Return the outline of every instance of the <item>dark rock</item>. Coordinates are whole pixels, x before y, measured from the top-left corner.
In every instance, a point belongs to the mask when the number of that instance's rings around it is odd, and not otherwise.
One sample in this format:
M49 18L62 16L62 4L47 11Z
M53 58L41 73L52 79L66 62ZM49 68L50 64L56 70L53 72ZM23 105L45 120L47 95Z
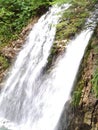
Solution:
M91 130L92 127L89 125L85 123L80 125L78 130Z

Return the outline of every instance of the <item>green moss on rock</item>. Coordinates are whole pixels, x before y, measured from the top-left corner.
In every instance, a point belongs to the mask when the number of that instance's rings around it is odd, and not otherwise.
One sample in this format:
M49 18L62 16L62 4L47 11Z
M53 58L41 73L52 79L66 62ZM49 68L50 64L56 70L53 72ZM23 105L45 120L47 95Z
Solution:
M93 36L92 43L92 47L94 51L93 57L97 60L94 61L94 67L93 71L92 82L91 80L92 84L92 91L97 98L98 98L98 38L97 40L98 34L98 24L97 26Z
M76 0L72 1L72 6L70 6L70 8L65 11L62 17L60 22L57 26L57 28L55 40L53 46L51 50L50 55L48 59L48 64L49 66L53 64L51 63L54 62L54 58L56 61L56 57L62 53L63 51L64 53L64 51L66 47L65 47L69 40L75 37L75 35L81 31L82 30L85 23L88 17L89 17L90 11L93 10L93 5L94 7L95 2L90 0L84 0L80 2ZM59 42L59 46L58 48L58 44ZM92 6L92 9L91 8Z
M80 100L81 100L82 90L84 86L85 81L84 83L83 79L81 82L80 80L75 88L74 92L73 90L72 99L72 105L75 107L79 106Z
M8 68L10 64L7 58L4 57L0 55L0 70L4 70Z

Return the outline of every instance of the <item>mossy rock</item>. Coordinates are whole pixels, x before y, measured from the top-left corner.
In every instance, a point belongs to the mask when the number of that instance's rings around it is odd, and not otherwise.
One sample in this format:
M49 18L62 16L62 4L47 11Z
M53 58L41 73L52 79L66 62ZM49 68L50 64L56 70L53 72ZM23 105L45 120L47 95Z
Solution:
M52 61L53 63L55 58L55 61L57 57L60 53L61 55L61 52L64 52L64 49L60 49L56 43L58 40L58 42L61 41L65 40L68 41L71 39L73 39L78 32L79 34L81 30L82 30L85 23L88 17L89 17L91 5L92 2L89 0L88 1L84 0L82 1L84 2L80 2L76 0L75 0L71 7L64 12L59 24L58 23L57 28L55 40L52 48L51 49L50 55L48 59L48 65L46 66L50 66L48 68L52 65ZM60 44L62 46L66 46L66 43L68 42L63 43L62 41ZM92 6L93 8L93 3Z
M0 55L0 70L4 70L8 68L10 64L8 59Z

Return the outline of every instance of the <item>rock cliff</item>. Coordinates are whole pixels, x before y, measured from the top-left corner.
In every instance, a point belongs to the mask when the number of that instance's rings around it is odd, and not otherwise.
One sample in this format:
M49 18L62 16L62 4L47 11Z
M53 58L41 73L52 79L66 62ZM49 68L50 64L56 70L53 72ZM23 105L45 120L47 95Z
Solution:
M89 45L84 56L81 66L80 65L80 70L77 76L78 76L77 81L75 85L75 88L72 95L76 96L75 93L75 92L80 93L80 98L78 95L74 100L74 104L71 104L70 106L71 110L71 114L69 111L70 116L69 119L70 124L69 122L68 130L98 130L98 99L95 91L94 90L94 86L92 81L93 81L98 65L98 38L97 40L98 34L98 26L97 26L94 33ZM96 87L98 86L98 80L97 82ZM76 104L76 103L78 99L78 104ZM97 89L96 91L98 91ZM72 98L74 98L73 96Z

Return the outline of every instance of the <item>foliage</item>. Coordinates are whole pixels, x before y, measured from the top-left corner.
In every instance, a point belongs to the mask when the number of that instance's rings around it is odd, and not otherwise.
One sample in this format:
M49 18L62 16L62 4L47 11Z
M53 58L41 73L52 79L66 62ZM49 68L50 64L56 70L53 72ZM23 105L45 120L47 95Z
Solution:
M39 16L43 14L48 8L50 6L53 4L55 4L59 3L59 4L68 2L72 2L73 4L73 6L67 11L64 14L60 23L59 25L58 23L57 29L56 40L62 40L66 38L68 38L75 35L76 32L80 30L84 22L86 17L88 17L88 11L84 11L84 6L80 6L82 5L79 3L83 3L83 1L86 6L89 2L90 1L91 3L91 0L86 0L82 0L82 2L80 2L77 0L41 0L35 1L37 0L0 0L0 28L1 26L0 33L0 43L4 43L0 45L1 50L2 48L2 47L6 46L10 41L15 40L17 39L19 35L22 30L34 16ZM59 48L55 47L52 51L53 56L54 55L57 54L58 51L56 50ZM77 10L76 5L79 5L79 10L78 8ZM74 9L76 8L76 10ZM86 4L85 3L86 1Z
M92 80L93 90L97 98L98 96L98 70L97 70L94 75Z
M68 39L74 36L75 36L76 32L79 33L82 28L86 20L89 16L89 12L91 11L91 6L93 10L93 4L96 4L90 0L84 0L80 1L76 0L73 0L71 1L72 5L67 11L66 10L62 17L61 22L58 24L57 29L56 40L59 40Z
M63 15L58 25L57 24L57 28L55 40L54 44L51 50L51 53L48 59L48 65L50 66L54 60L54 59L56 60L57 55L61 54L61 51L64 51L64 49L69 39L74 38L75 34L80 32L83 28L83 26L85 23L85 22L89 16L89 15L91 11L91 6L93 10L93 6L95 3L93 1L89 0L84 0L80 1L76 0L65 0L65 2L69 2L72 3L72 4L69 9L66 10ZM58 48L58 43L60 43L61 49ZM65 41L65 38L67 42L63 42L61 41ZM58 0L54 1L56 2ZM61 1L64 2L64 0Z
M94 65L94 71L92 81L92 89L97 98L98 98L98 67L97 69L98 63L98 42L97 38L98 34L98 23L96 29L97 30L95 30L93 38L93 46L92 47L94 51L94 55L96 58Z
M39 1L33 0L0 0L0 28L1 26L0 33L0 50L6 46L8 46L9 43L13 40L14 40L18 39L19 35L24 27L30 22L30 20L34 18L34 16L39 16L43 14L48 8L50 5L50 1L52 0L37 0ZM5 69L9 66L9 62L7 58L2 55L2 52L0 52L0 71L1 69Z
M77 0L59 0L61 1L57 0L37 0L39 1L33 0L0 0L0 27L3 27L0 30L0 43L8 42L10 39L10 41L16 39L23 28L24 27L26 26L31 18L36 15L40 15L47 10L50 5L52 4L61 3L59 4L69 2L79 3L83 3L82 2L78 2ZM74 31L76 31L75 27L73 30ZM68 33L70 32L70 28L68 32ZM86 0L81 0L84 1Z
M8 68L10 64L8 61L8 59L0 55L0 70L3 69L4 69L4 70Z
M73 106L75 106L75 107L79 105L80 100L81 96L81 91L75 91L73 95L73 99L72 97L73 101L72 102Z
M65 3L69 3L73 0L54 0L50 3L55 4L61 4Z
M92 82L92 91L97 98L98 98L98 38L97 40L98 36L98 22L96 28L97 29L95 29L92 40L91 39L92 45L93 46L91 46L93 50L94 54L94 60L93 64L94 68L92 79L91 84Z
M74 91L73 90L72 99L72 104L75 108L76 107L79 105L82 93L82 90L84 86L84 81L82 81L78 82L78 83Z
M42 13L44 13L40 10L43 6L44 10L48 8L49 4L49 0L37 0L39 1L31 0L0 0L0 27L3 27L0 30L0 42L4 42L3 43L7 41L12 39L12 40L17 38L18 35L21 31L24 26L27 25L28 22L33 16L41 14ZM40 11L40 12L39 14L39 9Z

